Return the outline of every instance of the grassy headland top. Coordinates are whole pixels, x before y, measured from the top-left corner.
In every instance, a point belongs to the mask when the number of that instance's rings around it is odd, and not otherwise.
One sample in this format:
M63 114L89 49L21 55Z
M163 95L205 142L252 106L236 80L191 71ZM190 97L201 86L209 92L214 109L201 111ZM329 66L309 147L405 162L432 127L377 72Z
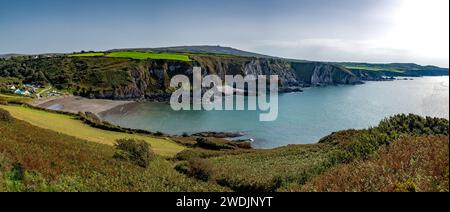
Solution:
M106 53L102 52L98 52L80 53L70 54L69 57L102 57L123 58L139 59L143 60L145 59L164 60L168 60L183 61L187 62L191 61L191 60L188 55L173 53L168 53L148 52L126 51L117 51L119 52Z

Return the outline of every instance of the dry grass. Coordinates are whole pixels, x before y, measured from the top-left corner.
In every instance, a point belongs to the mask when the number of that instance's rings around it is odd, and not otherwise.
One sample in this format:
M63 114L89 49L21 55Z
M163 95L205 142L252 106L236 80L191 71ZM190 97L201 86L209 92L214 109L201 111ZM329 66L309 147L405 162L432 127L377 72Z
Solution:
M16 106L7 106L1 105L0 109L4 109L8 111L16 118L30 123L41 128L48 129L85 140L108 145L114 145L116 140L123 139L127 139L144 140L151 144L152 147L157 154L165 156L173 156L186 148L168 139L156 138L148 136L113 132L94 128L87 125L71 116L43 111L26 107Z
M343 191L347 192L360 191L367 192L378 191L383 192L406 191L437 192L449 192L449 140L448 136L442 136L438 137L411 137L398 140L392 144L381 149L371 158L366 161L363 160L354 162L350 164L340 165L327 173L318 177L303 187L298 186L286 189L288 191Z
M219 186L190 179L174 170L174 164L160 157L153 159L145 169L132 163L114 159L115 150L112 146L99 144L83 140L52 131L36 127L23 121L15 119L7 122L0 120L0 191L123 191L150 191L154 192L165 191L226 191L228 190Z

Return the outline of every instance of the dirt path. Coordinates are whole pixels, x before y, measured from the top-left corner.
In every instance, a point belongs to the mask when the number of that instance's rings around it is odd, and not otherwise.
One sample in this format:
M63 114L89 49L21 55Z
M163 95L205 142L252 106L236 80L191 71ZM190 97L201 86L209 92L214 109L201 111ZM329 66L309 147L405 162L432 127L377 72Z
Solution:
M46 92L54 88L52 86L47 89L45 89L39 92L37 95L41 96L41 94Z

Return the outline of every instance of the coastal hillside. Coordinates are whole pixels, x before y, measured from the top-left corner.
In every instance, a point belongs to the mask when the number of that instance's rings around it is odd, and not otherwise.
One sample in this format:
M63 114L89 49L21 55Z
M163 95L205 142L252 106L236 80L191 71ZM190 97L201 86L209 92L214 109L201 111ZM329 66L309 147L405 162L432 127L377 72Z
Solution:
M435 191L448 191L448 121L444 119L426 118L413 115L400 115L384 120L378 127L365 130L349 130L335 133L322 139L318 144L304 145L292 145L269 150L241 148L208 138L196 137L173 137L169 139L186 146L184 150L173 156L161 156L159 152L153 152L153 145L147 145L145 141L130 139L117 140L115 146L101 144L69 135L57 128L46 129L30 124L30 117L34 113L46 113L42 118L51 117L54 113L29 109L30 114L17 119L18 115L8 113L22 107L17 105L0 106L0 191L172 191L230 191L253 192L295 191L396 191L400 192Z
M152 191L156 192L219 191L228 191L230 190L216 185L198 181L188 178L174 170L171 162L160 155L152 155L150 164L144 168L114 157L117 152L113 146L95 143L87 140L81 139L58 132L38 127L12 117L9 113L0 108L0 192L10 191L15 192L23 191L28 192L75 192L79 191L90 192L114 192Z
M165 101L169 98L171 89L169 85L172 77L179 74L192 75L193 66L201 66L205 74L216 74L223 77L227 75L267 75L278 74L280 79L280 90L283 92L299 90L303 87L321 85L350 84L360 83L360 79L351 72L342 67L330 64L310 62L292 62L282 59L233 56L226 56L195 54L130 52L119 52L101 53L84 53L51 57L18 57L0 60L0 77L16 78L24 83L44 85L49 84L60 90L64 90L77 95L92 98L119 99L145 99Z
M265 58L276 58L271 56L250 52L237 49L230 47L215 46L207 45L201 46L181 46L171 47L149 48L126 49L121 49L109 50L112 51L134 51L157 52L162 52L183 53L197 54L220 55L227 55L244 57Z
M442 68L434 66L423 66L412 63L402 63L380 64L356 63L340 63L340 65L350 70L357 75L363 78L371 79L375 79L381 76L395 77L404 76L408 77L437 76L449 76L449 68Z
M341 84L359 84L364 81L381 80L397 76L424 76L447 75L449 70L432 66L421 66L414 64L378 64L314 62L277 58L226 47L214 46L186 46L151 49L120 49L103 52L85 52L70 54L52 54L29 56L18 56L11 55L7 58L0 59L0 76L3 80L8 79L12 82L18 81L25 84L48 86L73 94L85 97L94 98L129 100L139 100L143 99L161 101L167 101L173 89L169 87L171 77L180 74L190 76L194 66L199 66L204 70L203 75L216 74L222 77L226 75L279 75L280 92L288 92L301 91L304 87L336 85ZM2 86L3 91L6 86Z

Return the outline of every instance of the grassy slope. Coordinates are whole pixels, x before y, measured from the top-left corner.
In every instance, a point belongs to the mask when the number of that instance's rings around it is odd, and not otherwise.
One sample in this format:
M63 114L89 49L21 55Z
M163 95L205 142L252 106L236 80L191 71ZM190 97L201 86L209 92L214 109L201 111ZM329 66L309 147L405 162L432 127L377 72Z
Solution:
M394 143L390 146L384 147L367 161L357 161L352 163L339 166L325 174L318 177L303 187L291 188L286 190L293 191L369 191L382 191L386 192L399 191L449 191L449 149L448 136L440 137L413 137L401 139Z
M423 118L412 114L395 116L381 122L378 127L365 130L348 130L335 133L322 139L319 144L307 145L294 145L268 150L256 150L239 154L226 154L218 155L201 153L191 154L191 158L199 157L204 158L203 167L199 169L210 170L211 178L219 184L230 188L235 191L250 192L291 191L301 190L305 184L324 174L328 171L341 164L348 164L354 161L359 161L363 163L381 148L397 142L399 138L413 138L417 136L444 136L448 140L448 120L443 119ZM427 157L427 153L419 150L416 155L426 154L423 160L428 162L445 160L445 150L448 156L448 141L446 146L435 152L437 157ZM442 173L444 177L436 178L436 183L443 185L443 180L448 180L448 168L435 166L432 170ZM404 164L410 171L430 170L429 166L425 167L427 163L422 162L418 164ZM413 142L410 146L407 142L398 152L408 151L408 148L415 147ZM363 190L363 188L354 186L350 182L344 185L357 190ZM418 178L416 184L426 184L426 179ZM424 148L433 148L431 143L426 143ZM381 183L375 191L383 191ZM388 173L389 177L395 178L395 173ZM377 172L369 177L377 178ZM439 191L436 186L430 190ZM386 168L390 169L390 164L386 164ZM390 162L396 162L396 158Z
M0 191L110 191L150 191L154 192L165 191L227 191L227 189L213 184L195 181L184 176L175 171L171 162L160 157L152 161L149 167L145 169L131 164L113 159L114 150L112 146L99 144L83 140L52 131L36 127L26 122L14 119L10 121L0 120Z
M441 191L448 176L448 167L434 166L448 158L448 121L435 119L425 119L414 116L399 116L383 122L377 129L369 130L354 130L344 131L325 137L319 144L307 145L293 145L270 150L218 151L190 149L199 153L190 156L190 158L202 157L207 158L206 162L211 164L212 169L209 183L214 190L220 185L236 191L248 191L257 192L266 191L302 191L306 190L361 191L369 190L364 185L358 184L351 180L358 180L362 182L367 178L373 184L371 188L376 191L390 190L401 188L410 189L411 186L422 191L426 190ZM115 140L121 136L129 137L129 135L108 132L92 128L68 116L50 113L32 109L15 106L0 106L8 110L17 117L21 116L32 123L62 133L71 135L102 143L107 139ZM446 135L445 139L430 139L434 142L438 140L438 149L432 142L422 142L423 146L419 150L411 151L417 146L414 140L410 143L404 141L398 148L394 143L390 158L382 163L364 159L375 151L379 145L383 146L384 140L389 137L397 137L401 135L433 135L431 134ZM34 132L17 126L18 133L13 133L15 139L23 139L34 142ZM158 160L151 166L156 169L161 165L164 173L172 173L174 164L162 160ZM395 163L401 159L406 159L399 164L404 168L395 172L379 173L384 170L395 170ZM396 179L390 184L377 181L377 177L382 174L387 179ZM175 153L166 153L168 146L161 149L154 148L158 153L169 156ZM158 139L158 142L148 141L154 145L158 143L165 145L170 143ZM335 179L330 180L330 173L334 171L338 173ZM158 172L148 177L160 178L162 173ZM77 146L80 140L74 138L70 142ZM397 158L393 157L395 151L404 156ZM333 182L339 182L339 187L331 187ZM404 161L414 161L410 158L420 161L409 164ZM344 171L358 166L363 167L355 170ZM408 159L407 152L416 152ZM350 177L345 174L360 173ZM366 166L378 168L374 171ZM415 176L407 180L405 176ZM380 154L388 147L383 147ZM377 162L378 166L369 164ZM389 134L378 134L385 131ZM117 134L119 137L108 137ZM116 191L109 187L103 188ZM37 128L33 130L45 131ZM77 180L83 180L84 176ZM100 182L105 181L101 177ZM169 179L168 184L173 182ZM349 166L346 161L351 162ZM199 181L199 185L204 184ZM341 168L344 172L340 173ZM97 145L93 143L88 145ZM154 189L163 189L159 187Z
M283 192L314 191L332 191L336 192L349 191L411 191L411 187L416 191L448 191L449 170L448 165L449 161L448 136L422 137L416 137L412 136L397 140L390 145L383 146L367 159L357 159L352 162L339 165L332 162L339 151L343 151L345 147L334 144L296 145L270 150L257 150L253 152L235 155L214 156L206 160L212 164L213 179L219 184L241 192L256 192L279 191Z
M279 189L273 186L277 184L302 183L308 180L313 176L315 172L327 167L325 167L335 148L331 145L323 144L315 144L313 145L293 145L286 147L279 148L271 150L259 150L249 154L223 156L210 159L216 168L216 178L220 184L228 186L237 191L253 192L270 191Z
M14 117L28 122L36 126L73 136L82 139L98 143L112 145L117 139L128 138L141 139L150 143L157 154L168 156L172 156L185 148L171 141L162 139L139 135L132 135L123 133L107 131L93 128L70 116L42 111L25 107L15 106L2 106L0 108L8 110Z

